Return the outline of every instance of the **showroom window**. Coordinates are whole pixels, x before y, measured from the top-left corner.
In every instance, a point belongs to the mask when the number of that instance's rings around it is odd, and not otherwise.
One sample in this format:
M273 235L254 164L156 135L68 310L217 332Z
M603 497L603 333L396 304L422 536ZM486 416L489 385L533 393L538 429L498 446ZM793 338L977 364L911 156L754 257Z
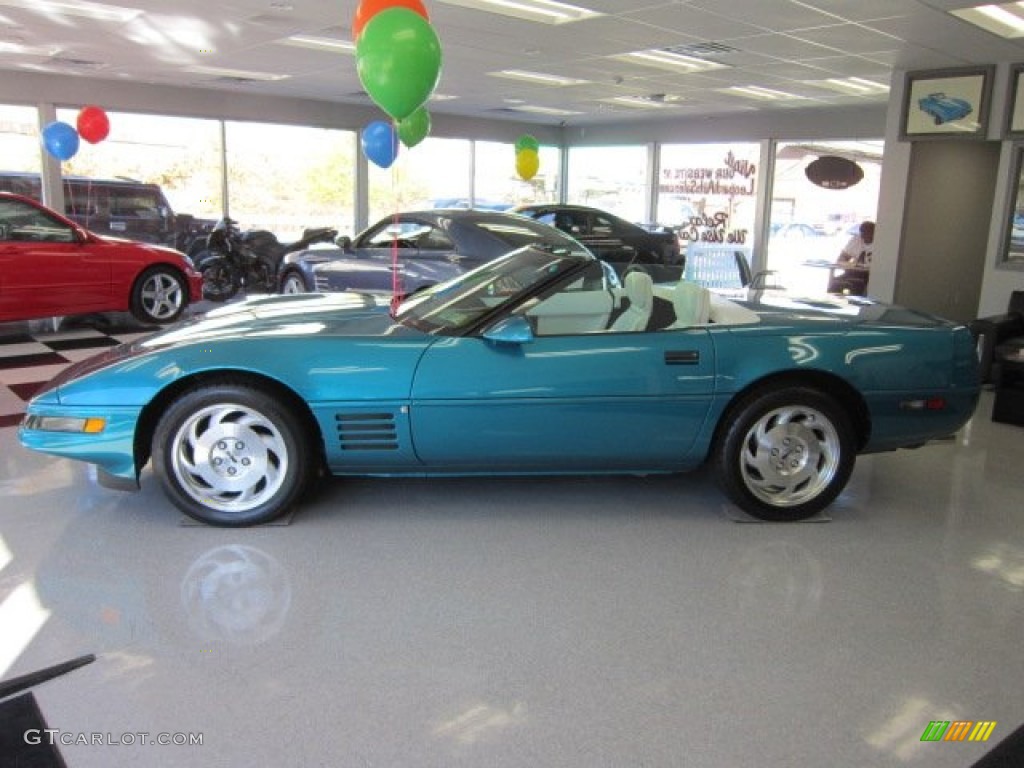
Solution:
M230 214L243 229L254 228L270 230L282 241L299 239L306 228L326 226L338 229L340 233L350 234L354 219L356 144L354 132L301 126L240 122L225 122L229 208Z
M560 150L556 147L541 145L539 152L539 169L534 177L524 181L517 173L515 144L478 141L474 144L475 157L474 170L474 206L478 207L503 209L511 206L537 203L558 202L560 193Z
M190 214L198 218L215 219L222 214L220 124L214 120L115 112L107 111L111 129L108 137L93 145L82 140L78 153L60 166L64 175L76 175L90 178L132 180L159 185L176 214ZM79 109L58 109L56 119L75 126Z
M813 294L825 292L829 286L830 269L863 220L875 221L879 194L883 141L859 141L799 142L781 142L777 145L767 248L767 268L775 273L774 280L790 291ZM857 172L852 176L824 181L825 187L814 183L808 178L808 167L820 158L842 158L853 162L863 175L856 181Z
M37 111L34 107L10 105L0 105L0 171L29 172L39 173L41 169L41 160Z
M590 206L613 213L631 222L646 222L650 185L648 174L648 161L649 151L646 145L632 146L570 147L568 157L567 202Z
M370 223L400 211L405 212L453 205L470 199L470 174L471 142L467 140L429 138L410 149L402 146L393 164L387 170L369 163L369 205Z
M753 259L753 236L757 206L757 185L761 146L757 143L731 143L727 144L665 144L660 149L657 207L657 222L677 230L682 252L686 255L689 267L688 276L708 284L713 272L715 283L724 287L739 287L747 278L747 270Z

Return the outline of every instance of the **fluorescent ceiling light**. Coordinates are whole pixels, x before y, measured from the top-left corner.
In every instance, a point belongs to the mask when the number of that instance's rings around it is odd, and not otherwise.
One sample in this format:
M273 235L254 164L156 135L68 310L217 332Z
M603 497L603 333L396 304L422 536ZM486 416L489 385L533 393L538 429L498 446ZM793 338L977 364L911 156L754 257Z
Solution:
M674 96L667 96L660 98L655 98L643 96L618 96L601 99L605 102L641 109L662 109L673 106L684 100L680 97Z
M568 116L584 114L583 112L562 109L549 107L530 105L520 105L512 108L518 111L557 116Z
M671 71L689 73L729 68L728 66L717 62L658 49L651 49L612 56L612 58L637 64Z
M435 92L432 93L428 99L428 101L435 102L439 102L455 100L459 97L454 95Z
M226 68L193 65L185 68L185 71L195 74L217 77L234 78L250 80L267 81L278 81L288 79L291 75L283 74L275 74Z
M719 90L722 92L765 101L794 100L801 100L805 98L797 95L782 91L755 86L735 86Z
M278 41L280 44L332 52L354 53L356 48L354 42L337 38L301 34L291 36Z
M526 20L555 25L579 21L602 16L602 13L585 8L551 0L439 0L452 5L509 16Z
M826 88L850 95L868 96L883 95L889 92L889 85L857 77L847 78L830 78L823 80L810 80L804 81L805 84L817 86Z
M1015 2L998 5L990 4L950 11L952 15L992 33L1007 38L1016 38L1024 36L1024 3Z
M69 15L83 17L98 20L125 23L143 14L142 10L98 3L85 0L35 0L29 4L26 0L0 0L0 5L14 7L28 10L46 15Z
M503 70L496 72L488 73L496 77L500 77L559 87L586 84L590 81L522 70Z
M52 46L29 46L17 43L5 42L0 41L0 55L9 54L23 56L46 57L52 57L58 55L61 51L60 47Z

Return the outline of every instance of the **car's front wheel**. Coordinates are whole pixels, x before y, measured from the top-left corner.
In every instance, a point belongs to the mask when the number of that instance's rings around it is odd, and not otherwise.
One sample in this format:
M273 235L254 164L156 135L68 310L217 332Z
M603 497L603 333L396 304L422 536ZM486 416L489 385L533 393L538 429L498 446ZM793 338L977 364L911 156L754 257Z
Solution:
M283 294L296 294L309 292L302 274L294 270L289 270L283 276L280 283L280 292Z
M854 465L856 452L854 431L844 410L834 399L819 391L804 387L791 387L777 390L763 389L745 397L727 417L730 421L717 440L713 457L716 474L724 491L743 510L760 520L793 521L808 518L828 506L846 486Z
M268 522L287 512L309 484L316 464L310 436L299 418L284 405L260 390L237 384L219 384L194 389L182 396L167 409L156 429L153 446L154 468L172 502L187 515L208 524L222 526L246 526Z
M147 270L138 278L133 286L130 302L131 313L136 319L145 324L161 324L173 322L179 317L188 303L188 288L184 275L170 267L157 266Z

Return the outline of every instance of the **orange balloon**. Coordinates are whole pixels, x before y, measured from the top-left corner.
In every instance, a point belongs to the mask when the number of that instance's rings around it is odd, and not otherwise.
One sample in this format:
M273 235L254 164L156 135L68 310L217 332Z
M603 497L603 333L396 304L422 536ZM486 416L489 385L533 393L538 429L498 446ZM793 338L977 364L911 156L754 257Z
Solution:
M366 23L378 13L383 10L394 7L402 7L413 11L429 22L429 16L421 0L361 0L356 8L353 21L353 40L358 40Z

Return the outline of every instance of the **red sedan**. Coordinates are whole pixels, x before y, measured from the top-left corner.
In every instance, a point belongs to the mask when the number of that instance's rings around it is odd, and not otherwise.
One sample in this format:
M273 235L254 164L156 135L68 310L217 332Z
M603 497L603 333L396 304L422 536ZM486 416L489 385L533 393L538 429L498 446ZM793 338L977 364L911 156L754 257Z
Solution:
M202 277L182 253L166 247L99 236L84 229L63 216L28 198L0 192L0 321L4 321L116 311L128 311L144 324L161 324L176 321L189 303L202 298Z

